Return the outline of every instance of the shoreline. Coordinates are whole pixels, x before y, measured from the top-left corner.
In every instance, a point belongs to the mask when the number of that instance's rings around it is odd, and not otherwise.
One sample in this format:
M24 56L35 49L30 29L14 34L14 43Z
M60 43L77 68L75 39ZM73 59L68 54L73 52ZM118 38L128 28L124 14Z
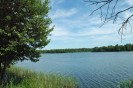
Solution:
M54 74L50 74L40 73L34 72L30 70L18 67L12 67L8 69L7 68L6 78L7 76L6 85L5 83L4 88L77 88L77 83L75 79L74 81L74 79L70 77L66 77L59 75Z

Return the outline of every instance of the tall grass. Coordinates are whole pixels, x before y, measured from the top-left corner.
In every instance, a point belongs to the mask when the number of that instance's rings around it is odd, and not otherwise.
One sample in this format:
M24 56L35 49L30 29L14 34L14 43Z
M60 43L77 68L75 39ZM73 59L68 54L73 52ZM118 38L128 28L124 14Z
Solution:
M65 77L58 75L51 74L37 73L33 72L29 70L26 70L22 68L12 67L13 68L8 69L7 73L7 77L5 78L7 78L6 83L4 87L5 88L77 88L77 82L75 80L70 77Z
M117 87L118 88L133 88L133 80L127 80L125 81L124 81L118 84Z

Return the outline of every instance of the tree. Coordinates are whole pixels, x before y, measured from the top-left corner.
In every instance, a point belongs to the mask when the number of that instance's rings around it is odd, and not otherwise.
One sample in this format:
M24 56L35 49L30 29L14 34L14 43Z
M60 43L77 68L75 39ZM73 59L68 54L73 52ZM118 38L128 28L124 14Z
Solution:
M0 0L0 83L2 83L7 66L8 67L18 61L29 60L33 61L34 62L38 61L38 59L41 53L41 52L37 50L40 48L42 48L48 44L49 42L48 36L53 29L54 28L50 28L51 20L48 16L49 9L48 2L49 4L49 0L45 0L43 3L42 0Z
M89 15L94 15L92 14L98 11L100 11L100 15L101 19L105 19L103 20L103 24L112 20L113 20L113 23L117 23L116 22L120 17L122 24L121 22L121 27L119 28L119 32L122 36L123 34L123 30L128 28L127 27L127 26L131 26L130 27L132 31L132 26L131 22L132 20L133 14L130 14L127 18L120 16L124 13L130 11L133 9L133 5L128 6L124 8L124 6L122 10L118 10L117 7L118 5L119 7L120 2L124 3L120 0L85 0L83 1L90 3L88 4L96 6L96 9L92 11L93 12ZM105 10L107 11L103 11L103 9Z

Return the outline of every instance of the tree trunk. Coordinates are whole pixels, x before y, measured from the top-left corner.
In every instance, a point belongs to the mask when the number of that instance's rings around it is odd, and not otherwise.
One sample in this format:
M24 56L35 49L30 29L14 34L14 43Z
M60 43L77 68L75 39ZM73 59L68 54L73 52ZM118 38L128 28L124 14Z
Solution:
M4 82L4 78L6 69L6 61L4 64L0 63L0 84L1 86Z
M1 76L2 73L2 64L0 62L0 85L2 85L2 79L1 81L2 75Z

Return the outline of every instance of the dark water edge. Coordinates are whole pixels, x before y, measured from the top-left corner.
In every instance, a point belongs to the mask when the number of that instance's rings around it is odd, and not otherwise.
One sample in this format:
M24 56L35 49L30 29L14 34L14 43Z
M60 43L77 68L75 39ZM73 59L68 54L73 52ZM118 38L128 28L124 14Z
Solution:
M31 69L38 72L51 73L59 74L73 77L77 80L79 81L80 87L81 88L116 88L116 85L120 82L124 80L133 79L133 52L93 52L84 52L80 53L72 53L54 54L43 54L39 62L33 63L29 62L31 61L27 61L20 63L19 63L16 65L22 67L26 68Z

